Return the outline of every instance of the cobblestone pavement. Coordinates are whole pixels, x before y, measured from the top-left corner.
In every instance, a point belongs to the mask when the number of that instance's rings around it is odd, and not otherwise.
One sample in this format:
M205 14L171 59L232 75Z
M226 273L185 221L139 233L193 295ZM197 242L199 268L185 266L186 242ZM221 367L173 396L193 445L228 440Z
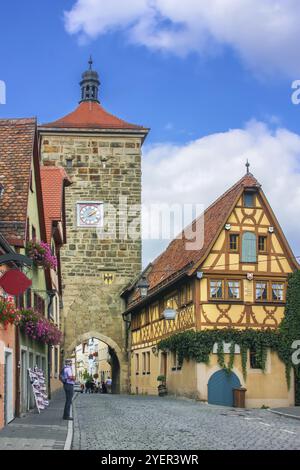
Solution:
M134 396L118 395L80 394L74 405L75 411L73 449L124 450L157 450L254 449L300 449L300 421L284 417L271 413L267 410L247 410L228 408L208 405L190 400L167 397Z

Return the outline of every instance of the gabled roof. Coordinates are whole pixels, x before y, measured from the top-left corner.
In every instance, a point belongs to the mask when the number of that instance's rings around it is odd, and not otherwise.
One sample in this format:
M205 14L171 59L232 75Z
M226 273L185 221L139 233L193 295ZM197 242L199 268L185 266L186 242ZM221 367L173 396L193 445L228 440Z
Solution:
M67 174L63 168L51 166L41 166L41 177L44 209L47 241L50 245L51 239L53 222L62 222L64 225L64 198L63 198L65 186L69 186L71 182Z
M245 188L255 187L256 188L260 187L259 183L251 174L247 174L204 211L204 231L203 244L202 248L194 250L187 250L186 245L192 240L191 233L195 231L199 218L195 219L190 226L185 229L178 238L174 239L160 256L156 258L152 264L152 269L147 278L150 285L150 290L185 268L189 268L193 265L201 260L216 237L226 220L230 211Z
M36 130L36 118L23 118L21 119L0 119L0 182L4 187L4 193L0 201L0 232L13 244L17 244L25 239L25 232L27 213L28 196L30 181L30 176Z
M74 111L59 119L53 122L44 124L39 127L43 128L66 129L78 128L87 129L107 129L130 130L143 131L148 132L148 130L142 126L131 124L109 113L96 101L82 101Z
M149 284L148 294L150 295L159 289L170 284L175 278L184 273L190 275L204 262L230 214L245 189L255 188L260 191L264 201L268 206L268 210L279 229L279 233L284 244L289 257L293 260L293 254L275 217L262 191L259 183L250 172L243 177L205 210L204 214L195 220L176 238L170 243L164 252L153 261L147 275L147 280ZM185 249L188 243L193 240L192 235L195 231L204 226L203 241L203 245L200 249L190 250ZM133 285L126 292L131 292L130 304L135 303L139 300L139 295L138 290L132 291ZM202 216L204 224L195 225ZM297 262L294 260L295 267L297 268Z

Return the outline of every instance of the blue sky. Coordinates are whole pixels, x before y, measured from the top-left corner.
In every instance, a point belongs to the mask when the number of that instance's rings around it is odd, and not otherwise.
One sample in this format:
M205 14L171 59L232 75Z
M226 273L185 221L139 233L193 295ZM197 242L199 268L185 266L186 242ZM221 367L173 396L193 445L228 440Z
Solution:
M78 102L80 74L85 70L90 53L102 81L100 99L106 109L131 122L151 127L145 150L146 168L151 172L150 157L162 162L178 155L178 151L188 152L191 144L203 145L205 136L211 135L212 151L215 147L217 163L209 170L215 174L222 165L222 148L216 144L222 134L230 138L230 129L245 132L250 144L241 147L240 164L236 156L220 184L199 197L204 204L208 203L234 182L235 175L242 175L246 153L251 157L251 135L255 141L252 168L257 167L261 182L267 186L279 217L295 250L300 254L296 221L290 222L291 212L300 210L299 191L289 192L289 183L291 176L295 186L299 185L299 161L300 107L291 103L291 82L300 78L300 62L294 66L293 48L299 38L290 24L288 29L290 36L284 37L281 50L264 40L263 19L253 18L253 30L243 34L243 24L239 36L229 36L227 25L209 12L203 12L194 0L189 0L191 12L174 33L177 16L183 14L167 1L154 0L155 13L146 0L128 0L124 16L121 10L116 26L114 11L105 11L103 0L76 0L18 1L12 0L1 4L0 35L0 79L5 81L7 88L7 104L0 106L1 117L37 116L40 123L53 120L72 110ZM262 161L261 134L272 141L270 153L275 153L274 165L279 166L287 161L288 171L284 185L287 204L293 198L293 205L286 211L282 204L283 200L272 187L271 160ZM205 23L206 40L196 34L193 20L199 14ZM144 175L145 193L150 193L150 178ZM205 155L196 168L201 174ZM244 12L239 10L231 13L242 18ZM120 0L111 0L112 6L121 5ZM295 0L289 0L285 3L292 7ZM186 28L185 34L180 39L180 30ZM64 11L72 12L68 19L64 15ZM269 5L274 0L262 0ZM294 21L291 8L290 22ZM99 15L96 25L92 20ZM145 9L138 12L142 3ZM279 135L279 128L286 133Z

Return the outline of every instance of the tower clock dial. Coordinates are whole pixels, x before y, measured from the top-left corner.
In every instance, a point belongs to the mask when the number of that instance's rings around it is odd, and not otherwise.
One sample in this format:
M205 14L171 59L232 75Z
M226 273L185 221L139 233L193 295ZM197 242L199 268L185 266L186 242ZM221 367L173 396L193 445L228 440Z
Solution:
M77 225L80 227L98 227L102 225L103 219L103 202L78 202L77 205Z

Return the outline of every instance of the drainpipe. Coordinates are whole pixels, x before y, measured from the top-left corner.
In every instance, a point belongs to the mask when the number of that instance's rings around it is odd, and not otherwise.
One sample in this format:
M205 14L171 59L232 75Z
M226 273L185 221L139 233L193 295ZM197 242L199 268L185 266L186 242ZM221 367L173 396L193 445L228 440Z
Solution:
M20 417L21 392L20 383L21 360L20 355L20 333L19 326L15 326L15 382L16 380L15 388L16 392L15 401L15 415L16 417Z

